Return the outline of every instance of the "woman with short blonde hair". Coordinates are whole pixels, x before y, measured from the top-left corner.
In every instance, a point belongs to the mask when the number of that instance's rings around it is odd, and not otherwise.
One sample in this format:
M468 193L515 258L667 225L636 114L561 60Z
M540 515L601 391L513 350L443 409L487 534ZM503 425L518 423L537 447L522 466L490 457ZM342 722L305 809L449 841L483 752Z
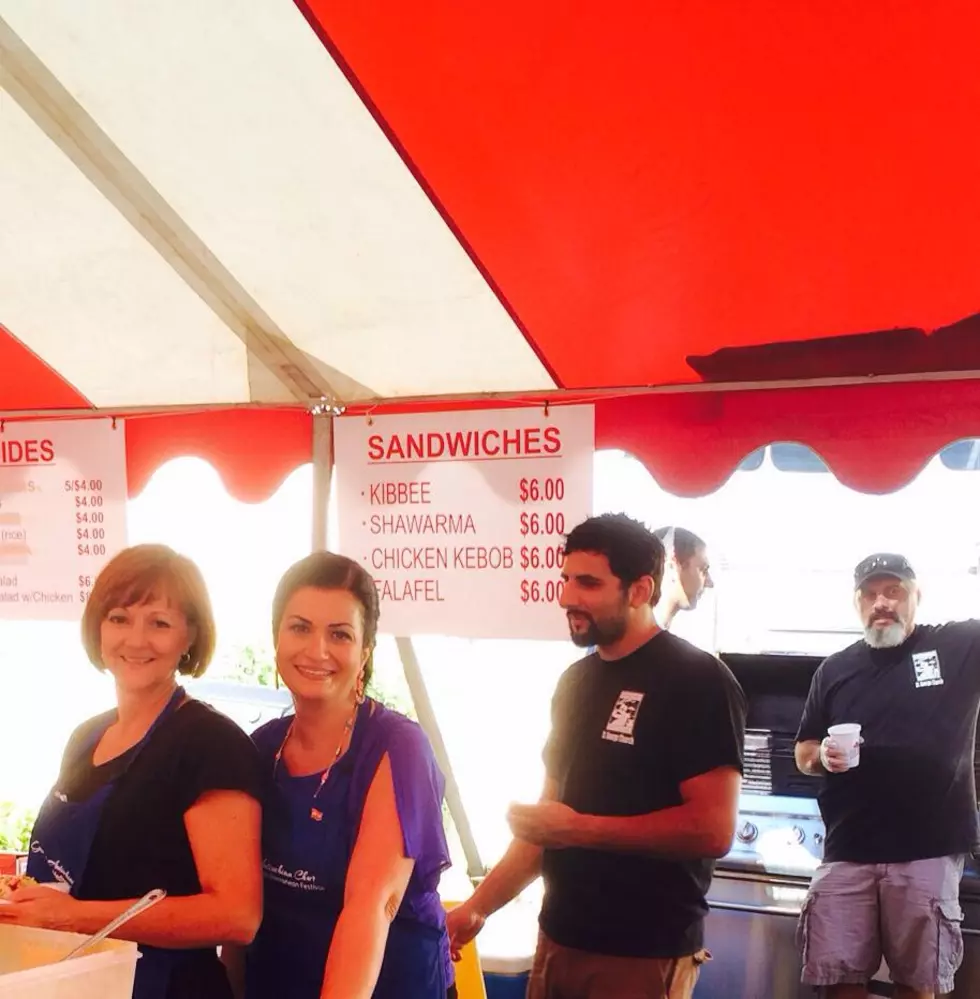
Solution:
M41 883L59 882L69 888L67 895L42 886L19 888L0 910L0 921L85 933L95 932L151 889L164 889L169 897L123 926L116 935L141 945L133 999L221 999L233 993L215 947L224 944L248 944L261 920L259 771L256 751L247 736L229 719L189 696L177 682L177 675L200 676L206 671L216 646L210 597L196 564L163 545L139 545L120 552L99 574L83 614L81 639L92 664L114 678L117 708L79 725L68 742L57 783L42 805L32 835L28 874Z

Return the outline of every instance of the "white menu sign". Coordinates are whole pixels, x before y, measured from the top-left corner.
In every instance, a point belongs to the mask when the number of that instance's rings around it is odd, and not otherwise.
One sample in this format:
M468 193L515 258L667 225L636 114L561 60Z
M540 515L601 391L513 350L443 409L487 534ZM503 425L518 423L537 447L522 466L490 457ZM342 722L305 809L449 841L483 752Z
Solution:
M79 620L95 577L105 562L126 545L126 505L127 493L124 422L94 419L35 422L6 422L0 435L0 618L63 620Z
M381 631L398 635L435 634L471 638L559 639L568 637L567 623L559 607L564 535L591 513L595 408L588 406L463 411L367 417L342 417L334 423L341 551L364 565L376 580L381 606Z

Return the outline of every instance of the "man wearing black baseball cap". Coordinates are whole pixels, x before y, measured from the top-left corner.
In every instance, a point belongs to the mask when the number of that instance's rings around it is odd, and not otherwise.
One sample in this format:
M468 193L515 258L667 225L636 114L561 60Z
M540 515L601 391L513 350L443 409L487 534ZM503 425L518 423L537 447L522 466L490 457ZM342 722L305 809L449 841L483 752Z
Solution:
M962 957L959 894L964 858L978 846L978 814L973 762L980 694L980 622L972 621L935 626L914 624L921 592L913 568L903 555L878 552L861 561L854 570L854 600L864 631L863 639L825 660L815 673L797 736L796 761L801 772L826 778L818 798L826 829L824 861L814 875L800 921L804 983L826 987L828 999L863 999L884 956L900 999L925 999L950 991ZM859 748L842 745L843 735L831 736L828 730L837 725L860 729Z

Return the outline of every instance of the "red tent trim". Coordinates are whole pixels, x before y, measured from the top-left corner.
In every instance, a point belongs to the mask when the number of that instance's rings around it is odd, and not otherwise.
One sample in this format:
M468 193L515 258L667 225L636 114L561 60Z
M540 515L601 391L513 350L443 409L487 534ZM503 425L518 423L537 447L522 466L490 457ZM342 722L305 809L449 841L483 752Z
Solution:
M819 454L844 485L866 493L887 493L908 484L940 449L959 439L980 436L980 380L937 380L817 387L653 394L597 399L566 397L563 402L594 402L596 413L596 449L623 449L640 460L664 489L681 496L703 496L720 488L747 455L761 446L782 440L805 444ZM127 424L130 493L137 495L160 464L180 455L193 455L213 463L230 493L242 501L258 502L270 497L293 470L312 459L312 417L302 409L240 409L131 419ZM515 405L555 405L554 399L497 400L375 408L376 414L413 409L505 408ZM369 418L364 410L341 418Z
M188 456L204 459L216 469L227 491L239 501L258 503L271 497L295 469L312 460L312 417L303 409L234 409L127 419L127 472L130 497L138 495L158 468L171 459Z
M818 453L844 485L866 493L888 493L908 484L940 449L959 439L980 436L980 380L891 383L728 392L657 395L610 400L596 404L596 448L621 448L639 459L663 488L680 496L707 495L722 486L744 457L761 446L781 440L803 443Z
M820 455L843 484L866 493L886 493L905 486L939 450L958 439L980 437L980 379L873 383L869 384L636 394L613 398L566 394L559 399L538 397L405 404L349 410L345 418L369 418L372 413L542 406L588 402L596 406L596 449L622 449L640 460L664 489L681 496L703 496L721 487L747 455L766 444L791 440L808 446ZM230 495L244 502L262 502L274 494L288 475L312 459L312 416L302 408L233 408L127 417L127 461L130 496L138 495L161 464L181 456L205 459L216 469Z

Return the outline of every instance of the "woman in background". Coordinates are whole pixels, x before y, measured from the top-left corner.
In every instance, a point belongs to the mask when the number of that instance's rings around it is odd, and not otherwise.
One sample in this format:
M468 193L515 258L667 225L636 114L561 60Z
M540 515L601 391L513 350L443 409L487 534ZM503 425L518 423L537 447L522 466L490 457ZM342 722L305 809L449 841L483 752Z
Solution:
M227 943L248 944L261 919L260 816L260 775L254 745L231 720L185 694L176 675L202 676L215 647L215 628L206 586L195 564L162 545L141 545L123 551L107 564L95 582L82 619L83 644L92 663L114 679L117 708L81 724L68 741L57 783L41 807L32 835L27 873L40 882L68 884L70 895L41 886L19 888L0 910L0 921L89 934L97 931L150 890L164 889L169 897L123 926L114 936L140 944L133 999L221 999L233 995L215 946Z
M451 864L440 811L445 783L427 739L418 724L366 697L379 614L375 582L359 564L341 556L318 551L289 568L277 588L272 612L278 671L294 698L295 715L263 725L253 736L269 781L263 822L264 920L246 959L245 990L246 999L442 999L455 993L443 909L437 891L440 874Z

